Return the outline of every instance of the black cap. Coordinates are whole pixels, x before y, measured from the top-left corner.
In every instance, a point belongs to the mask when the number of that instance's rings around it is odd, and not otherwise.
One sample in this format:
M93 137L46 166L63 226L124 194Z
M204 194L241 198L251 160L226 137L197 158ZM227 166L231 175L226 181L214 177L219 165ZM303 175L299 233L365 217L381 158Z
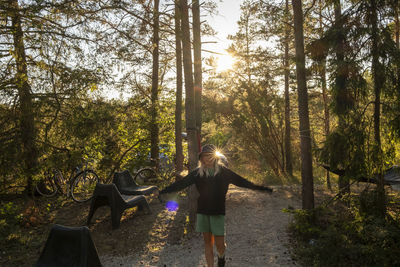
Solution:
M200 153L199 154L199 160L201 156L204 153L215 153L217 149L216 148L214 145L210 144L207 144L203 146Z

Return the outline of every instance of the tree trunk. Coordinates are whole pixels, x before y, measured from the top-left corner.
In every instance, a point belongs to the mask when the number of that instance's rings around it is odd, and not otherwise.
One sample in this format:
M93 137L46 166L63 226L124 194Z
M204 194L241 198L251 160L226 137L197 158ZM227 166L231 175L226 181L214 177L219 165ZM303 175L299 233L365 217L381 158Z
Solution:
M337 67L335 80L336 92L336 97L335 101L337 106L336 111L338 118L338 129L345 129L344 123L345 125L344 117L347 112L347 94L347 72L344 59L344 38L342 17L340 0L335 0L334 4L335 14L335 21L338 33L337 43L336 50L336 55ZM345 176L339 176L338 186L340 194L346 193L350 193L349 179Z
M314 209L314 204L313 179L312 161L311 142L308 105L308 95L306 83L306 76L305 61L304 46L303 23L302 0L292 0L293 9L296 56L296 66L298 97L299 121L301 157L302 194L302 209Z
M397 2L394 7L395 21L395 40L397 48L400 48L400 40L399 42L400 36L400 30L399 13L399 7Z
M21 160L25 176L27 180L25 191L27 194L31 194L32 188L33 176L36 170L38 153L37 152L37 148L35 142L36 135L35 126L35 120L33 108L33 102L32 98L31 87L28 81L27 63L26 58L23 33L21 23L22 22L21 18L19 5L17 0L10 0L10 5L13 11L10 14L12 22L12 29L15 53L16 68L15 81L16 86L18 89L18 93L20 108L20 136L22 143L22 158Z
M374 152L374 161L376 165L376 169L378 174L377 187L378 194L377 205L379 209L379 212L383 218L386 213L385 195L384 182L383 170L382 153L381 145L380 128L380 106L382 86L384 83L383 71L384 67L379 61L379 36L378 19L376 1L372 0L370 2L370 15L372 47L372 71L374 90L375 97L374 112L374 139L376 148Z
M201 40L200 17L200 11L199 0L192 0L193 26L193 39L194 61L194 80L195 102L195 110L196 124L197 136L198 150L200 150L201 138L201 126L202 122L201 111L202 82L202 69L201 46Z
M180 0L181 5L182 23L182 37L183 59L186 98L185 101L185 115L188 146L189 162L189 167L190 171L195 169L197 167L198 159L198 150L196 130L195 103L195 99L193 79L192 65L189 22L188 9L187 0ZM196 203L197 196L195 187L191 186L189 190L189 199L190 221L192 226L194 226L195 219Z
M175 41L176 45L176 74L177 72L176 81L176 97L175 120L175 140L176 152L175 167L177 172L183 171L183 164L184 158L183 154L182 137L182 45L181 22L181 15L180 10L179 3L175 2L175 31L176 37Z
M322 60L321 65L320 74L322 89L322 93L324 109L324 127L325 135L327 138L330 132L330 122L329 103L327 90L326 69L326 57ZM319 23L320 25L319 34L322 39L324 33L322 21L322 0L320 0L319 3ZM326 175L327 189L332 190L330 178L330 173L327 169L326 171Z
M181 0L182 16L182 35L183 57L184 76L185 82L185 91L186 95L185 104L185 110L186 128L188 136L189 162L190 170L196 169L198 160L197 155L198 150L197 149L196 125L195 108L194 86L193 82L192 59L191 54L190 33L188 11L188 7L187 0Z
M322 63L321 69L321 73L322 93L324 109L324 126L325 136L328 137L330 133L330 122L329 103L327 90L326 71L326 59L324 59ZM326 176L327 188L332 191L332 188L330 178L330 173L327 169L326 172Z
M152 57L153 61L152 70L152 79L151 102L151 119L150 128L151 150L151 157L157 169L159 166L159 137L158 114L158 95L159 87L158 89L159 79L159 0L154 0L153 19L153 46Z
M285 43L284 68L285 90L284 94L285 98L285 136L284 141L285 145L285 170L288 175L293 176L292 152L291 149L291 134L290 111L290 105L289 82L290 67L289 62L289 41L290 36L289 19L289 0L286 0L285 15Z

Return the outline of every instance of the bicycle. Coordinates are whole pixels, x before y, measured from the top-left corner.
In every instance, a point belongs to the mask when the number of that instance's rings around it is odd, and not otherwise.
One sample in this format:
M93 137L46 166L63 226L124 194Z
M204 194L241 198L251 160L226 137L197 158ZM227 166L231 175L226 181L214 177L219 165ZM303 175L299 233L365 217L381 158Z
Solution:
M82 203L88 201L92 198L95 186L100 181L97 175L92 169L88 168L88 162L84 163L84 168L76 167L70 174L68 180L65 179L62 173L59 169L54 168L46 170L44 174L44 178L36 184L36 191L41 195L45 197L53 197L59 192L67 196L71 195L72 199L78 203Z
M155 169L156 168L150 167L144 167L140 169L139 169L134 176L134 179L137 184L141 185L151 183L149 184L154 184L158 182L159 178L159 175Z
M171 178L175 175L175 171L173 167L168 167L164 166L160 171L158 171L153 167L146 166L146 167L141 168L135 173L134 178L135 182L140 185L151 184L158 184L160 181L165 182L169 182Z

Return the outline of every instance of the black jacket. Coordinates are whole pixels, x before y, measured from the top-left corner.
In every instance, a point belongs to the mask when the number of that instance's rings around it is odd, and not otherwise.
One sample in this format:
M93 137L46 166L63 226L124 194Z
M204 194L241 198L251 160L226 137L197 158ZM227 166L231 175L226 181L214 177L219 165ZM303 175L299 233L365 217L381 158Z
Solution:
M257 190L264 190L272 192L272 189L263 186L255 185L229 169L223 166L222 165L219 173L214 176L205 177L200 177L198 170L197 168L182 179L176 182L167 187L160 192L161 194L179 191L193 184L195 184L199 193L197 209L197 213L209 215L225 215L225 207L226 195L228 190L229 184L233 184L237 186Z

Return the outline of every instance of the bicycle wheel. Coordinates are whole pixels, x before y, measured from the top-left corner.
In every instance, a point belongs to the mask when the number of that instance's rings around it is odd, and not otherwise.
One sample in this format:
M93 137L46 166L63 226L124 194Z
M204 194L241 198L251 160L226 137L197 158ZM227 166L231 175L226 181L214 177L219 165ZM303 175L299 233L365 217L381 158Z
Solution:
M154 184L157 182L158 178L157 172L154 169L146 167L147 168L143 168L138 171L135 176L134 179L139 185L150 184Z
M47 197L51 197L57 194L58 187L55 181L57 181L61 178L59 176L61 175L59 171L57 170L52 170L51 172L49 171L44 174L44 179L43 179L36 184L36 191L41 195Z
M99 179L96 173L92 170L84 170L79 173L73 178L71 186L71 190L70 190L73 200L80 203L83 202L89 201L93 196L94 190L96 185L99 181Z

